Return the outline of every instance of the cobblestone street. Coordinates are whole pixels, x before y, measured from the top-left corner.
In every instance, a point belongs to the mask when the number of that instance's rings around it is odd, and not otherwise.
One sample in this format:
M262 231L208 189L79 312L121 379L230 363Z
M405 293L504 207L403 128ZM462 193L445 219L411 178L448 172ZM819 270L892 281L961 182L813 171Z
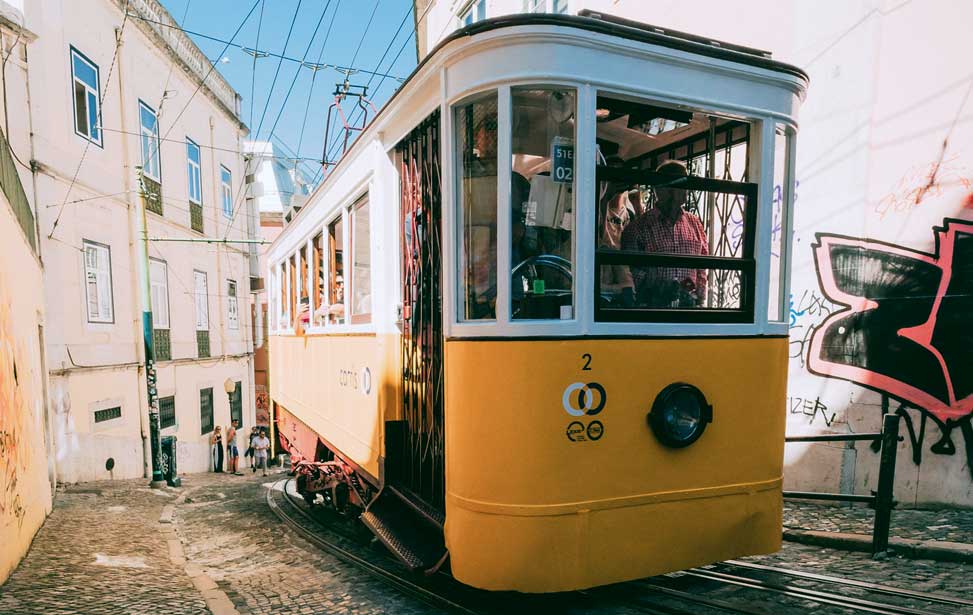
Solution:
M430 613L430 607L316 548L283 526L265 503L266 488L283 476L279 473L266 478L248 473L244 477L216 474L186 475L182 489L149 490L143 480L92 483L70 487L58 494L53 512L35 539L28 555L0 591L0 612L4 615L53 614L238 613L242 614L389 613ZM877 561L866 554L787 543L780 553L748 561L959 597L973 595L973 565L890 557ZM953 540L969 538L969 521L962 511L895 511L893 532L914 537L936 536ZM808 527L813 520L827 518L836 530L870 532L870 511L833 507L823 510L788 504L787 523ZM727 585L716 593L722 599L740 598L744 589Z

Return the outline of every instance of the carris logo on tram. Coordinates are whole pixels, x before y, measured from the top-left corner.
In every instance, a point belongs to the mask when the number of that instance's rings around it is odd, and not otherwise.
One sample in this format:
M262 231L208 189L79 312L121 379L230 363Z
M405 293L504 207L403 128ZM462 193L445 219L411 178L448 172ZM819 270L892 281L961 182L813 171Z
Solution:
M577 417L586 415L591 416L596 415L604 409L607 399L606 391L602 385L596 382L583 383L577 382L568 385L562 396L562 404L565 410L569 415Z

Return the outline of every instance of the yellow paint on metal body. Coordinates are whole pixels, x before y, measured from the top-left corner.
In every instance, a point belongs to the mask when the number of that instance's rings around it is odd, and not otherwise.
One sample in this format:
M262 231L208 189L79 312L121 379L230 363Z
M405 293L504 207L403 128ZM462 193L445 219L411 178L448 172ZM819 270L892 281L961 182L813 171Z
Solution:
M340 454L358 465L374 477L379 477L379 458L382 454L384 421L398 416L399 409L398 358L400 337L393 335L331 335L276 336L270 337L271 397L334 446Z
M787 338L718 338L714 339L588 339L548 341L448 341L446 351L446 537L453 573L460 581L481 588L539 592L562 591L640 578L729 558L778 550L781 542L781 481L784 435L787 356ZM713 406L713 421L698 442L680 451L661 446L645 420L657 394L673 381L697 385ZM569 384L600 383L607 393L604 408L595 416L573 416L564 408L564 393ZM603 425L600 437L597 427L586 433L593 420ZM568 397L573 411L578 407L576 394Z

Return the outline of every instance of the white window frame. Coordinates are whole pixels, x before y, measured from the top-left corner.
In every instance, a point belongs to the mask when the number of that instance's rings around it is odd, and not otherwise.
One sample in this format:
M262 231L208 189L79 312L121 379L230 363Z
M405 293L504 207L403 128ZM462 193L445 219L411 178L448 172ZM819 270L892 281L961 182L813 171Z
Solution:
M139 110L138 114L140 127L140 152L142 159L142 170L143 174L161 184L161 151L159 131L159 120L157 112L143 101L138 100ZM142 114L143 110L151 114L155 120L153 129L145 125L142 120ZM151 152L153 139L154 140L155 156L153 160L150 154L146 160L146 150Z
M151 295L150 293L153 318L153 329L170 329L170 308L167 275L167 265L166 261L160 259L150 258L149 267ZM157 272L161 272L161 281L155 274ZM164 303L161 299L157 303L157 298L164 298ZM164 313L164 319L159 316ZM160 307L164 306L164 312Z
M189 201L198 205L202 205L201 165L201 150L198 144L187 136L187 193ZM192 153L194 147L198 162L192 159ZM194 186L196 190L194 197Z
M74 117L74 129L75 133L90 142L103 148L103 133L101 129L102 119L101 115L100 72L99 67L76 48L71 46L70 51L72 86L70 99ZM80 84L85 90L85 113L84 124L90 132L92 131L89 102L94 98L94 114L96 119L93 134L86 134L78 130L79 117L75 96L75 87ZM75 71L75 61L80 61L89 67L94 71L96 83L94 87L79 77Z
M239 330L239 306L237 293L239 288L235 279L227 279L227 310L228 328L232 330Z
M89 240L83 240L82 264L84 273L82 283L82 292L87 314L88 323L109 324L114 324L113 291L113 285L111 267L111 257L110 246ZM104 254L107 266L93 269L89 266L89 250L94 250L97 255ZM97 306L97 314L92 314L89 290L92 282L94 283ZM103 314L103 308L107 308L107 314ZM100 261L100 255L95 259ZM107 297L103 295L107 292Z
M536 14L540 13L567 14L569 11L569 0L524 0L523 8L523 12Z
M220 165L221 204L221 209L225 218L232 219L233 215L232 177L232 173L225 165Z
M471 25L487 18L486 9L486 0L472 0L459 14L460 28Z
M194 284L194 296L196 331L209 331L208 302L208 276L205 271L193 270Z

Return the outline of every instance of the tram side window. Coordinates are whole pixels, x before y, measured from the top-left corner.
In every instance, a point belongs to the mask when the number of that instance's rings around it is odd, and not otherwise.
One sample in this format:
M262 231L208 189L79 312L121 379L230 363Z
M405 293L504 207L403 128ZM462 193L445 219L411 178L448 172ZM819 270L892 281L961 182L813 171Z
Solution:
M753 320L757 185L748 180L748 161L751 155L750 126L746 121L620 97L600 95L596 105L598 205L596 216L596 319L603 321L665 321L748 322Z
M343 259L343 222L340 216L328 226L329 248L329 269L330 273L329 282L329 300L330 306L328 314L328 321L333 324L341 324L345 322L345 297Z
M514 89L512 93L511 240L511 318L516 319L569 319L574 316L573 283L574 260L572 235L575 227L574 186L574 147L576 116L576 97L573 90L547 89Z
M291 255L288 260L288 314L292 319L297 313L297 305L298 281L297 274L296 255ZM293 322L287 323L288 328L293 328Z
M295 313L295 317L302 320L302 328L305 323L309 315L307 311L309 305L308 286L308 270L307 249L307 245L302 245L296 255L298 271L297 278L298 278L297 301L297 308ZM294 328L297 329L296 323Z
M315 326L320 326L326 323L326 314L328 302L326 301L325 290L324 245L324 233L318 233L312 240L312 274L311 278L312 288L311 298L312 298L313 315L312 322Z
M497 114L498 104L496 92L459 106L455 110L456 137L459 172L459 191L461 202L461 230L460 285L463 295L459 303L461 320L490 320L496 318L497 208Z
M367 323L371 321L370 235L369 204L366 196L353 206L351 213L352 247L352 278L351 285L352 303L351 307L352 323Z

